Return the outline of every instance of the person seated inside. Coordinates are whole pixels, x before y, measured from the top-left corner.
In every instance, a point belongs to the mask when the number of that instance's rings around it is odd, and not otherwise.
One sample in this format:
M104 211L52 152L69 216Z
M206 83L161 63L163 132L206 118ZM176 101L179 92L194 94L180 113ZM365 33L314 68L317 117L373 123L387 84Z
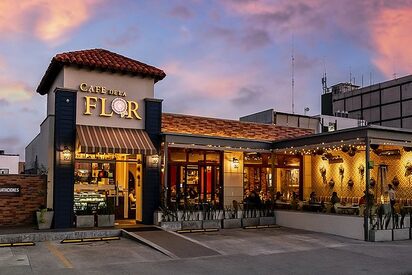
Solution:
M275 202L281 202L283 198L283 195L278 191L277 190L275 197Z
M248 202L248 206L250 209L254 209L260 206L261 202L260 198L256 191L252 190L254 191L251 191L249 196L247 200Z
M176 202L177 197L176 186L174 185L172 186L171 187L171 202Z
M134 219L136 216L136 202L135 191L132 187L129 192L128 201L129 208L128 209L128 215L129 219Z
M333 192L331 197L331 201L330 199L332 206L330 210L331 210L331 213L336 213L335 206L336 204L340 203L340 199L337 195L337 192Z
M190 199L194 199L198 197L198 193L194 189L193 187L190 187L188 193Z
M333 205L337 203L340 203L340 199L337 194L337 192L334 192L332 193L331 202Z
M130 209L136 209L136 205L135 190L132 188L129 193L129 201Z
M314 204L318 203L318 199L316 198L316 194L313 190L313 192L311 192L309 200L309 204Z

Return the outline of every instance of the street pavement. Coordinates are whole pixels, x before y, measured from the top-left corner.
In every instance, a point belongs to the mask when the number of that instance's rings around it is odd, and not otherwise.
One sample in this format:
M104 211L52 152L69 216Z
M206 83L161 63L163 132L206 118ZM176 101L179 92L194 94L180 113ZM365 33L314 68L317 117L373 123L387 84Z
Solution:
M41 242L32 247L0 248L0 274L153 274L331 274L412 274L412 241L402 241L382 243L370 243L324 234L284 228L268 228L264 229L229 229L216 232L184 234L182 242L192 241L197 245L203 246L216 252L213 256L190 257L190 246L187 246L188 252L185 257L173 258L138 242L124 238L120 240L100 242L73 244L61 244L57 241ZM169 246L167 250L173 250L173 246Z

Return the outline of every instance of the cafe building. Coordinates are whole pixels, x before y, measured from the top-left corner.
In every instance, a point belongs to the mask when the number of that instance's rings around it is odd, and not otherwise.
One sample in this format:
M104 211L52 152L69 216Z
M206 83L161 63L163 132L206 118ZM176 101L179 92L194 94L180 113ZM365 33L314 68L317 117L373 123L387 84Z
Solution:
M38 174L47 174L47 207L54 209L54 228L65 228L74 226L74 214L90 206L98 207L100 203L115 205L115 216L117 220L130 220L149 224L153 222L153 213L161 204L210 203L222 208L235 200L242 201L246 190L256 190L266 197L272 196L276 186L275 171L276 165L271 149L273 140L289 138L311 133L310 130L229 120L162 113L162 100L155 98L154 88L156 83L166 76L162 70L103 49L94 49L57 54L52 60L37 89L38 94L47 97L47 116L40 126L40 132L26 148L26 170ZM298 161L280 168L298 177ZM299 186L299 180L295 179L293 186Z
M325 133L316 134L310 129L162 112L162 100L155 97L154 86L167 75L160 69L103 49L92 49L58 54L53 58L36 91L47 98L47 116L40 126L40 132L26 148L26 170L32 173L47 175L47 207L54 209L54 228L67 228L75 226L75 215L90 207L98 208L101 204L113 205L116 222L124 222L152 224L158 207L180 209L190 206L200 210L207 206L223 210L245 202L252 193L276 208L276 223L285 226L335 234L353 238L369 240L373 230L388 230L382 226L383 213L396 213L398 219L391 218L390 230L410 228L410 218L405 213L412 213L412 134L410 130L370 125ZM389 204L388 184L392 184L396 193L397 208L389 212L383 206ZM331 198L335 191L340 203L333 203ZM365 203L364 193L372 193Z

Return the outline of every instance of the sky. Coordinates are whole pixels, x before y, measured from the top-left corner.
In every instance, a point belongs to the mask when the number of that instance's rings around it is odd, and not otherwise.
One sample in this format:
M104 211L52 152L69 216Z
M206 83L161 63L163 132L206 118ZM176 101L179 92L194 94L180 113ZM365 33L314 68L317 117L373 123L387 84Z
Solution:
M311 108L307 115L316 115L320 113L321 77L326 72L329 86L341 82L350 82L363 86L407 75L412 73L412 35L412 0L242 0L152 0L148 1L106 0L0 0L0 149L23 156L25 147L40 131L39 125L45 119L46 98L34 93L54 54L70 51L95 48L103 48L163 69L167 77L155 85L155 97L163 99L163 111L168 112L235 119L248 114L272 108L284 112L292 112L292 54L294 58L294 112L303 114L305 107Z

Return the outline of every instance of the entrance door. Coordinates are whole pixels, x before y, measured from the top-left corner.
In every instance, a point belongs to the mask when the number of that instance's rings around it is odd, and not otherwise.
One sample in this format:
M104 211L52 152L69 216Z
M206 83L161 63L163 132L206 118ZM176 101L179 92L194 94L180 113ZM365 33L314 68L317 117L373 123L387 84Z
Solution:
M219 205L221 201L221 187L219 183L220 182L219 177L220 170L218 166L206 165L199 167L200 177L201 179L199 183L199 191L200 189L199 197L202 202L211 202L215 204L215 205Z
M128 202L128 211L130 214L130 218L135 218L135 220L141 222L142 220L142 165L138 163L128 163L127 167L128 169L128 188L131 193L133 189L135 194L132 197L129 193ZM135 202L132 201L134 196Z
M212 202L217 205L222 205L223 201L223 189L220 183L220 167L216 165L207 165L204 164L200 165L169 165L168 181L169 185L167 190L168 204L180 206L186 203L191 204L196 204L208 202Z

